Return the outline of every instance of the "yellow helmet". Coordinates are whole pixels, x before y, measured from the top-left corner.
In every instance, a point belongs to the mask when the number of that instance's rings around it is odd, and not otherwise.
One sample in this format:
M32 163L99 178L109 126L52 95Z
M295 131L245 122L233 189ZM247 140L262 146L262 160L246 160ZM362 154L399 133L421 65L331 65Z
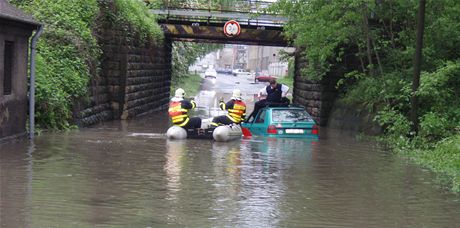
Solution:
M232 98L234 99L241 100L241 93L240 89L234 89L232 94Z
M185 90L181 89L183 88L178 88L175 92L175 97L180 98L182 98L186 95Z

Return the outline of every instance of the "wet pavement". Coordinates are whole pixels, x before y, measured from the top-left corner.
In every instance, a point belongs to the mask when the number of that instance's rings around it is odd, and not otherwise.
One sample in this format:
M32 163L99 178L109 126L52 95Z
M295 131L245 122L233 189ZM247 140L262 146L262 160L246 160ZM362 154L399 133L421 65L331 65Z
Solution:
M432 173L390 153L372 142L361 142L346 134L322 128L320 140L273 139L261 138L243 139L227 143L220 143L202 140L168 141L163 134L169 126L167 114L156 114L129 121L114 121L83 129L56 133L45 133L35 139L33 143L22 141L0 144L0 227L457 227L460 222L460 197L441 189L436 178ZM216 87L203 87L207 90L197 97L199 106L206 106L222 96L227 97L235 85L228 82L228 88L217 83L217 87L225 90L211 91ZM252 96L249 91L245 96L249 101ZM246 85L255 89L261 85ZM210 112L201 112L202 117Z

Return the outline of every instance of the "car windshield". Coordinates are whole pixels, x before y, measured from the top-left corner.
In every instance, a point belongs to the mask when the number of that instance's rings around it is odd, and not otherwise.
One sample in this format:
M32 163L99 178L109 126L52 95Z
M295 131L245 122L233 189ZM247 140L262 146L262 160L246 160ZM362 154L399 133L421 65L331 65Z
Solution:
M276 109L272 111L272 121L275 122L296 122L301 121L306 122L313 121L311 117L305 110L295 109L288 109L276 110Z

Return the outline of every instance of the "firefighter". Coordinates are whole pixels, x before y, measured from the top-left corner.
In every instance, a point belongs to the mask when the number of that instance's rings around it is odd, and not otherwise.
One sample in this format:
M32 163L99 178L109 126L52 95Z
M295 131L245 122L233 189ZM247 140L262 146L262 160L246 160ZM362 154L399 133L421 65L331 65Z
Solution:
M189 117L188 112L196 107L196 103L193 99L190 101L185 100L184 97L186 93L182 88L178 88L175 92L175 96L170 100L168 112L171 118L173 125L179 126L186 129L201 128L201 119L198 117Z
M226 110L228 111L227 115L218 116L214 118L213 119L211 125L215 127L222 125L239 124L244 120L246 113L246 105L242 100L241 95L241 91L238 89L234 89L232 95L231 100L226 103L222 100L219 103L219 105L222 110Z

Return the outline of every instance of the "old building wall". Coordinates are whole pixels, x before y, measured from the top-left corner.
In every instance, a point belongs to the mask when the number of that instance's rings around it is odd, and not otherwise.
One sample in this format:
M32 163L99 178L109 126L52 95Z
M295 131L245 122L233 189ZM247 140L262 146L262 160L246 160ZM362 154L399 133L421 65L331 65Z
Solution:
M31 34L32 29L15 22L2 19L0 19L0 139L20 136L26 134L27 108L28 103L27 90L28 48L28 40ZM5 87L5 41L10 42L13 48L12 56L11 87L11 93L4 91Z

